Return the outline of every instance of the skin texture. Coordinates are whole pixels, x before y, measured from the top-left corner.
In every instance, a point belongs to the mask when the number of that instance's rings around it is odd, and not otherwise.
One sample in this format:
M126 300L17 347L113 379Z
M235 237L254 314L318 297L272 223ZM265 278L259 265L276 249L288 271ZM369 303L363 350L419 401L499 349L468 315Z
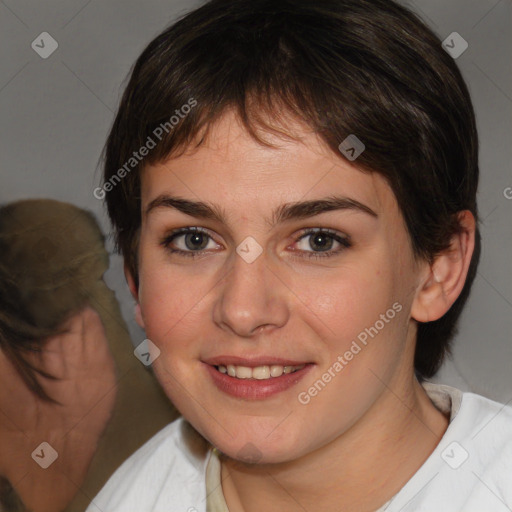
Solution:
M433 266L414 259L406 227L391 189L380 175L363 173L329 149L304 126L290 124L303 139L299 142L266 136L278 149L264 147L249 137L232 112L224 114L200 149L146 168L142 176L142 222L139 251L139 289L127 271L128 284L140 306L139 321L161 352L154 364L155 373L169 398L198 431L222 452L223 489L230 512L264 510L315 510L372 511L387 501L404 485L435 448L449 424L447 418L433 406L412 372L417 321L435 320L447 311L462 290L474 245L474 219L468 211L460 217L465 231L454 239L450 249L438 257ZM229 396L215 388L202 360L226 354L247 357L262 355L305 361L314 365L306 376L292 388L263 400L244 400ZM325 198L334 194L357 200L375 211L377 218L355 210L340 210L269 226L265 220L282 203ZM403 308L306 406L298 401L299 393L307 390L350 346L359 333L372 326L396 302ZM162 193L217 205L225 214L225 222L197 219L167 207L156 208L146 215L147 206ZM352 246L330 257L307 258L316 251L311 235L302 238L304 228L323 228L351 238ZM211 238L199 258L174 255L169 248L192 251L182 235L166 247L162 243L171 230L192 226L207 228ZM263 253L250 265L234 250L249 235L263 248ZM258 464L238 462L249 449L257 452ZM332 251L340 250L340 244L333 240Z

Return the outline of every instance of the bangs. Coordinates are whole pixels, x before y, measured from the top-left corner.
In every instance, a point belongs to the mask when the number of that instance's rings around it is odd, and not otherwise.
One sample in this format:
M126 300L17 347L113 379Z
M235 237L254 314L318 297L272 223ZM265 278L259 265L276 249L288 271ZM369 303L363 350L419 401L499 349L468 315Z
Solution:
M342 159L346 159L360 171L379 173L390 185L404 218L415 258L430 261L449 246L451 237L460 227L455 213L468 209L478 221L476 198L478 179L478 140L474 112L467 87L452 57L442 48L440 39L411 10L389 0L211 0L181 17L149 44L135 63L105 147L104 183L94 196L105 200L114 229L116 243L137 285L137 257L141 215L140 173L144 168L200 148L224 113L231 112L256 142L275 148L264 134L297 141L304 130L315 135ZM422 375L432 375L454 327L454 323L468 294L477 264L479 237L465 291L451 314L434 326L434 335L420 325L417 344L428 347L436 337L441 349L432 348L432 359L422 355L417 367ZM357 138L364 149L354 162L340 149L349 137Z

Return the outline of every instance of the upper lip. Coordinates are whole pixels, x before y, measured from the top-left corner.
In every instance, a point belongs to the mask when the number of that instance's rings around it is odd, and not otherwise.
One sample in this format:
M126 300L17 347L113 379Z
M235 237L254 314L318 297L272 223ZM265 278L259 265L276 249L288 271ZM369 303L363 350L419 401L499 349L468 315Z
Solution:
M205 363L213 366L226 365L231 365L251 367L279 365L284 366L297 366L308 363L308 361L282 358L271 356L266 356L244 357L229 355L221 355L201 360Z

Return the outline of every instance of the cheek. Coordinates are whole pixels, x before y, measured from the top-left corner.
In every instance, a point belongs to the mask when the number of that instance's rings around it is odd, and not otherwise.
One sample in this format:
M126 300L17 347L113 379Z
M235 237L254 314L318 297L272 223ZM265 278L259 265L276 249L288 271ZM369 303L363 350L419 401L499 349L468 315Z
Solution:
M191 343L191 340L201 340L201 330L206 323L206 313L201 310L202 304L201 299L207 292L193 285L178 272L172 273L167 268L155 265L149 271L147 267L141 269L139 297L146 335L160 350L160 355L153 363L152 367L156 377L168 397L181 413L191 415L189 394L183 392L183 387L187 387L195 380L194 373L199 355L200 343Z
M314 319L316 332L322 339L324 351L316 374L302 383L299 390L298 400L310 417L321 418L323 434L328 438L333 438L363 415L384 389L383 381L387 381L389 375L396 367L400 360L405 338L406 310L393 288L388 272L381 269L379 279L374 279L376 272L360 277L354 274L349 278L339 279L335 285L326 283L321 293L317 287L311 287L310 306L315 308L308 317ZM319 428L317 422L308 422L311 438L315 440L315 431Z
M300 285L303 291L301 298L304 314L308 316L308 322L322 339L328 340L333 350L341 350L354 339L366 328L373 325L392 305L397 300L392 284L389 271L381 267L378 271L362 271L356 267L344 269L340 272L323 280L323 282L313 281Z
M196 330L206 322L205 314L202 310L209 288L205 283L206 280L188 278L178 271L173 273L167 268L155 265L151 268L142 268L140 274L139 300L144 321L147 336L162 348L178 350L180 345L180 340L190 339L187 333Z

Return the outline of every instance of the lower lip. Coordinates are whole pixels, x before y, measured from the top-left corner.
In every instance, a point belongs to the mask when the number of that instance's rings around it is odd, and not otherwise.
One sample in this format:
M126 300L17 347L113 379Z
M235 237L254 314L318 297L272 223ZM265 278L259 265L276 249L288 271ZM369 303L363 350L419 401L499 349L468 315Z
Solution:
M289 374L284 374L280 376L262 380L254 379L239 379L220 372L214 366L204 363L214 382L219 390L231 396L248 400L261 400L277 394L289 389L299 382L310 370L314 364L307 364L301 369Z

